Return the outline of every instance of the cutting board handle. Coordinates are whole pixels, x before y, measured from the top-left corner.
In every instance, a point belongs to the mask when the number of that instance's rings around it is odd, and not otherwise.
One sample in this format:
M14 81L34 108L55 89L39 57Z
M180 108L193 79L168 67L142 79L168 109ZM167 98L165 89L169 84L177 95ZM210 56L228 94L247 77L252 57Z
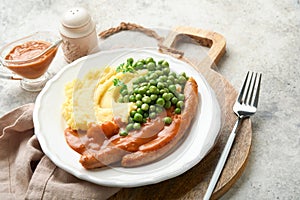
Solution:
M200 63L202 67L208 68L212 68L217 65L221 58L225 54L226 40L222 35L218 33L200 29L197 28L180 26L175 28L166 38L159 36L156 32L152 30L133 23L128 23L122 22L119 26L108 29L98 34L100 38L104 39L116 33L127 30L139 31L144 33L149 36L157 39L159 48L161 52L170 53L179 56L179 58L183 56L184 52L178 51L175 47L177 42L183 37L189 37L193 39L202 46L208 47L209 49L207 58Z
M163 46L167 47L168 48L176 49L175 47L177 42L183 37L187 36L195 40L199 45L210 48L208 52L208 59L204 61L206 66L210 67L208 68L213 68L213 66L217 65L220 60L224 54L225 53L226 45L226 41L224 37L220 34L218 33L200 29L197 28L180 26L173 29L173 30L166 38L163 42Z

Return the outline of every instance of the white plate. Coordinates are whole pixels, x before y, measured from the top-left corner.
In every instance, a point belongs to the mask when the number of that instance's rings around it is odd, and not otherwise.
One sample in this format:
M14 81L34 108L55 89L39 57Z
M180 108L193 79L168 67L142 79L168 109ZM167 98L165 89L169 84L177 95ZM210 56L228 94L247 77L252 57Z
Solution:
M79 178L88 181L101 185L120 187L133 187L157 183L172 178L181 174L193 167L206 155L213 145L220 129L221 119L220 109L214 93L202 75L186 63L167 55L158 53L157 50L149 49L138 50L126 49L119 49L110 51L100 52L80 59L63 68L55 77L48 82L37 98L34 111L33 117L36 135L45 154L59 167ZM79 162L80 155L71 149L66 143L63 132L66 126L61 114L61 107L64 100L64 87L66 83L78 77L78 73L82 76L91 69L100 68L112 64L116 66L125 61L129 56L135 59L152 57L156 60L165 59L170 63L170 68L176 72L180 72L184 71L189 76L193 76L198 84L198 89L201 100L201 106L198 106L198 114L193 123L190 131L180 145L173 151L162 159L147 165L132 168L114 167L101 168L97 170L87 170L83 168Z

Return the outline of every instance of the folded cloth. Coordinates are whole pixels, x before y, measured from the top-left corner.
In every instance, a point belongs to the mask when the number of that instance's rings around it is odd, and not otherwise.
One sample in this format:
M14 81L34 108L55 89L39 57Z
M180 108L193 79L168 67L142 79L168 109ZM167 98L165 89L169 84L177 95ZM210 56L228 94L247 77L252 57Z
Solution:
M16 109L0 118L0 199L106 199L108 198L121 189L119 188L105 187L81 180L75 177L54 165L42 151L38 141L34 133L34 129L32 115L34 104L27 104Z

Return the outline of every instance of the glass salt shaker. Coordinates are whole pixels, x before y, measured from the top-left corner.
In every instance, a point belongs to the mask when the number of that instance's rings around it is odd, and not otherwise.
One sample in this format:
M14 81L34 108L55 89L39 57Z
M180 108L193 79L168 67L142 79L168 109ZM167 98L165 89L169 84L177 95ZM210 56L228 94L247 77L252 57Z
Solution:
M70 63L79 58L98 51L98 41L94 22L89 14L86 9L79 7L73 8L64 13L61 20L60 33L62 37L62 49L64 53L65 60Z

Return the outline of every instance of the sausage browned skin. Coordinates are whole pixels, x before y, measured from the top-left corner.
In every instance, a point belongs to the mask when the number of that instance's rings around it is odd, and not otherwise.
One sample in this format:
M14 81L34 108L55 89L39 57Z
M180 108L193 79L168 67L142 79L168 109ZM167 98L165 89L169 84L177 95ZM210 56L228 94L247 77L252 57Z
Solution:
M124 155L134 152L138 151L139 147L144 144L156 138L158 133L164 128L164 124L162 115L148 122L139 130L131 132L128 136L124 137L119 135L115 135L108 140L104 142L104 143L99 151L95 151L87 149L81 157L80 162L82 166L88 169L92 169L94 168L106 166L113 163L120 161Z
M124 155L125 155L129 152L123 150L123 149L115 147L116 146L111 146L105 148L100 151L101 152L100 154L94 151L92 151L88 150L84 152L80 158L79 162L81 163L84 168L89 169L93 169L101 167L107 166L110 164L120 161Z
M173 117L172 123L161 132L157 138L139 147L139 151L123 156L122 163L121 161L122 166L126 167L130 167L142 165L149 163L155 160L160 158L173 148L180 140L184 135L184 134L189 127L191 123L192 119L193 119L197 112L197 107L199 102L198 93L198 87L196 82L193 78L189 78L187 82L184 90L185 98L185 107L181 115L177 115Z
M75 151L81 154L82 154L88 149L100 150L100 148L102 144L106 139L111 137L119 132L119 128L117 124L111 121L108 121L101 124L93 124L95 123L90 124L88 130L86 131L81 131L73 130L69 127L65 129L64 133L67 144Z
M94 152L96 152L100 151L101 147L105 140L106 140L119 132L119 127L115 123L111 121L108 121L101 124L90 124L88 130L86 131L78 131L67 128L64 133L65 133L65 138L69 146L74 150L82 155L80 159L80 161L84 167L85 163L86 159L89 163L86 168L94 168L103 166L103 164L99 163L97 159L93 156ZM82 134L79 132L83 132Z

